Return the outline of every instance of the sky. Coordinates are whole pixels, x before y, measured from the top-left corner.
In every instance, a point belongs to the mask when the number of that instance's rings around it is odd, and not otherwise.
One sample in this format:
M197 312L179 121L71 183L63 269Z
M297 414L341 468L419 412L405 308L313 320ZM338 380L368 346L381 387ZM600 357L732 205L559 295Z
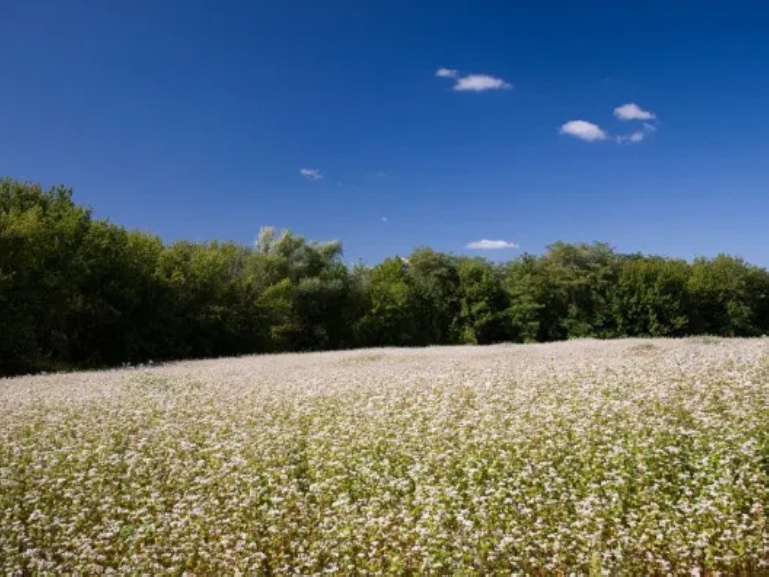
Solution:
M73 188L75 201L92 207L95 217L158 234L165 240L231 240L250 245L263 225L285 228L313 240L342 239L347 260L371 263L424 246L451 253L509 260L522 252L538 253L554 242L604 241L624 252L640 252L686 258L731 253L763 267L769 264L769 3L756 1L534 2L490 0L163 0L24 0L0 0L0 176Z

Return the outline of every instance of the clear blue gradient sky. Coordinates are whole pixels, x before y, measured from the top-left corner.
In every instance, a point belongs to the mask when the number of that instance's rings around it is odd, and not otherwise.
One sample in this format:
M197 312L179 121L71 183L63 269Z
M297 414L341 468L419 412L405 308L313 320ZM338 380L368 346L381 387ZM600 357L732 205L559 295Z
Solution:
M374 262L423 244L447 252L509 258L522 251L538 252L553 241L607 241L622 251L654 253L689 258L726 252L769 266L769 3L756 1L520 2L485 0L259 0L204 1L0 0L0 175L75 188L75 199L116 223L157 233L165 239L252 241L261 225L285 227L314 240L343 239L347 259ZM520 249L473 251L466 244L485 239L517 243ZM632 102L654 119L621 120L614 109Z

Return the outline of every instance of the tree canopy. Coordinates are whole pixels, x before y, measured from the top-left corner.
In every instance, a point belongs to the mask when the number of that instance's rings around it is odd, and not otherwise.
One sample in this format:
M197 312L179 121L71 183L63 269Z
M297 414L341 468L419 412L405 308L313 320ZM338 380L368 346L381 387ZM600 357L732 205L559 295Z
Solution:
M554 243L541 255L524 254L504 264L417 248L405 258L393 256L374 266L345 266L340 242L313 243L289 231L262 228L253 247L224 242L164 244L158 237L94 218L90 210L73 202L71 190L60 186L44 191L39 185L0 179L0 375L46 370L111 366L146 361L286 351L326 350L353 347L548 341L580 337L669 336L697 335L752 336L769 333L769 272L730 255L686 261L662 257L619 253L606 243Z

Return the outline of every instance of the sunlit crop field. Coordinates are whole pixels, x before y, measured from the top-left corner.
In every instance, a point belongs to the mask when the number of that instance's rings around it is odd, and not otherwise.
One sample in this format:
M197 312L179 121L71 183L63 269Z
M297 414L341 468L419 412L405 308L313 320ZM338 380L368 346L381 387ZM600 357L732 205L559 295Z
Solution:
M182 363L148 369L56 375L0 380L0 574L287 575L475 575L479 574L598 575L756 575L769 573L769 340L691 340L582 341L547 345L437 348L271 356Z

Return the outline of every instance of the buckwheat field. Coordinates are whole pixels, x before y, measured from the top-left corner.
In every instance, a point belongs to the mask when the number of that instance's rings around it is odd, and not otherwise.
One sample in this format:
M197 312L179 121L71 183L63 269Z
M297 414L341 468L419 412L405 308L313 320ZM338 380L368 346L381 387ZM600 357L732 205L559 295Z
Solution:
M119 574L144 575L481 575L769 575L769 340L678 340L575 341L561 344L386 350L271 356L179 363L156 368L28 377L0 381L0 571L9 575Z

